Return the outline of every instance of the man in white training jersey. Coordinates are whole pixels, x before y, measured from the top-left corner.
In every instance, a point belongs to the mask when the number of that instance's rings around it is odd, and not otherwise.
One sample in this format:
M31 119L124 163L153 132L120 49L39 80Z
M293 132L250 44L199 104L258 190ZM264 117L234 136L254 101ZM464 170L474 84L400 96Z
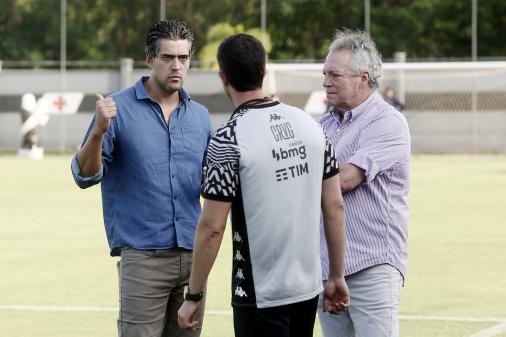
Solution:
M219 249L226 223L228 211L232 209L233 266L232 275L232 300L235 335L239 337L267 337L312 336L319 291L323 290L321 276L319 230L320 213L322 209L329 250L330 275L325 288L325 310L334 313L344 312L349 304L348 288L344 280L344 209L340 188L338 169L332 147L318 123L302 110L262 97L262 83L265 72L265 50L258 40L246 34L238 34L224 40L217 51L220 74L224 89L236 108L230 120L215 132L209 144L201 191L205 200L195 239L193 264L186 300L179 311L179 323L182 328L193 329L198 323L195 317L205 283Z

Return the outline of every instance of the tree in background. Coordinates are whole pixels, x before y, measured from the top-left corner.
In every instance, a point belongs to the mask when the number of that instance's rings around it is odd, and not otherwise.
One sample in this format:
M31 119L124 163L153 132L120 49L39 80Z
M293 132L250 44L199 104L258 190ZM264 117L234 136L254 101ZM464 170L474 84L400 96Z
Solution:
M371 12L371 34L375 39L384 57L389 58L393 57L393 53L400 50L408 52L408 56L414 58L428 58L471 57L471 1L426 0L408 1L399 0L395 1L381 0L374 2L374 6Z
M246 30L242 24L233 26L226 22L222 22L211 26L207 34L207 43L202 49L199 55L199 59L201 63L201 68L210 68L217 69L218 65L216 59L217 52L220 42L227 37L239 33L245 33L253 36L262 41L261 32L260 28L253 28ZM267 53L267 55L271 49L271 42L270 37L267 33L264 47Z
M268 29L272 37L273 42L272 59L312 60L323 60L328 53L328 46L333 37L336 28L346 27L355 29L363 27L363 5L361 1L332 0L290 0L286 1L270 1L268 8Z
M67 59L72 60L116 60L122 57L130 57L137 60L144 58L143 46L146 32L150 24L158 18L158 5L153 1L142 0L136 1L106 0L87 0L85 1L68 1L67 8ZM1 10L0 19L0 59L7 60L58 60L60 56L60 0L47 0L43 1L31 0L2 0Z
M506 1L502 0L487 0L482 2L487 6L478 6L478 13L479 20L478 31L479 38L478 49L478 55L484 57L489 57L506 56L506 43L504 43L504 33L506 30Z
M373 0L371 4L371 33L384 57L388 59L398 50L406 51L409 58L471 58L471 0ZM122 0L84 0L80 1L67 1L67 60L115 61L123 57L129 57L139 61L144 59L143 45L146 31L151 23L159 19L159 1L147 0L126 1ZM270 60L322 60L327 53L327 48L336 28L346 27L354 29L364 29L364 1L328 0L267 0L267 31L272 40L269 56ZM0 0L0 60L58 60L60 56L60 0ZM248 31L260 25L260 0L200 0L170 1L166 0L166 17L186 21L196 34L196 57L204 61L214 58L213 52L219 35L224 38L227 24L234 30ZM478 57L506 57L506 44L502 43L503 33L506 29L506 0L478 0Z

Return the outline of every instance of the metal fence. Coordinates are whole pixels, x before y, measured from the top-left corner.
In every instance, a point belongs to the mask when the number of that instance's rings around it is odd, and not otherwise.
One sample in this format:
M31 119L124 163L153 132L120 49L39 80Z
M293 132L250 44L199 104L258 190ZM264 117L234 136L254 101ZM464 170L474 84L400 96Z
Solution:
M404 105L404 112L411 130L413 153L506 153L506 62L482 62L385 63L380 83L380 91L389 86L396 89L398 98ZM131 84L143 74L147 74L147 69L137 69L131 61L122 60L116 69L71 69L67 70L65 88L69 91L79 91L85 95L77 114L65 116L52 115L47 125L41 131L42 142L47 149L72 148L78 146L87 127L94 107L95 93L111 93ZM28 91L39 97L46 92L58 92L61 88L59 72L55 69L4 69L0 73L0 150L15 149L21 144L19 132L21 121L19 111L21 96ZM264 85L267 93L276 93L282 101L297 106L315 114L323 113L326 106L322 103L317 111L307 108L311 94L322 97L323 63L305 64L268 64L268 73ZM232 106L224 94L216 71L191 69L184 85L194 99L209 107L215 127L228 118Z
M392 63L384 64L384 70L380 82L380 92L387 87L395 88L398 98L404 105L403 112L408 120L412 136L413 151L417 153L506 153L506 62L441 62L439 63ZM324 64L287 65L270 65L270 90L276 93L282 101L299 106L304 107L311 93L323 90L322 84L323 80L322 70Z

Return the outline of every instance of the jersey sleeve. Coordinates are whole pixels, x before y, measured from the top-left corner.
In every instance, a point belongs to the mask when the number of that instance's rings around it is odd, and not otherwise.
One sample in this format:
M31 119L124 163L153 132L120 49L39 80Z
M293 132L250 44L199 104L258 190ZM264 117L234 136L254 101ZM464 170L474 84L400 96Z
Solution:
M323 180L327 179L339 173L339 169L337 161L335 155L334 148L326 136L325 138L325 142L324 161L324 165Z
M207 156L203 170L203 178L201 189L201 193L204 198L219 201L232 202L236 197L239 186L239 163L240 155L235 136L235 123L231 121L216 131L209 143L207 152Z

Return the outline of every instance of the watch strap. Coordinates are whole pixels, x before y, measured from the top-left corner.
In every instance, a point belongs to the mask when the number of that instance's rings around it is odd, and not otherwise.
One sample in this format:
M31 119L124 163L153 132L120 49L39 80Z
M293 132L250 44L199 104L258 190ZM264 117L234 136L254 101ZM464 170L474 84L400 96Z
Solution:
M203 297L203 293L202 291L198 293L191 293L191 292L188 286L186 286L184 292L184 299L190 301L197 302L201 301Z

